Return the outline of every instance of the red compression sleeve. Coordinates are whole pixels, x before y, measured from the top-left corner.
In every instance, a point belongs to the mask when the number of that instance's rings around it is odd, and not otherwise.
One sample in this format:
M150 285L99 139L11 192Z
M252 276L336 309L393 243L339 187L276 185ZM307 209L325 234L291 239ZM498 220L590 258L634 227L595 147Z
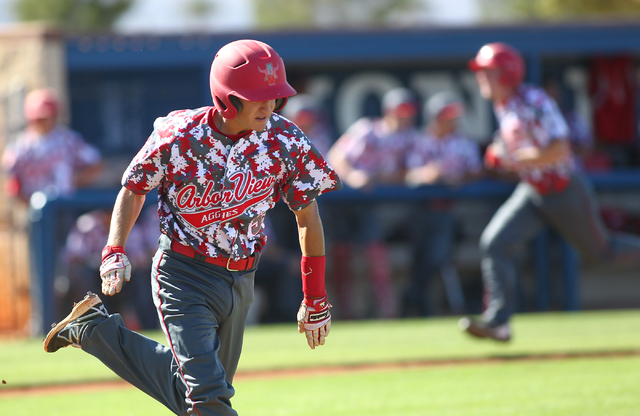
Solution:
M124 247L117 245L112 246L108 245L102 250L102 260L105 260L104 259L112 254L117 253L125 254L126 255Z
M303 255L301 258L301 264L302 282L304 297L306 298L321 298L326 296L325 281L325 268L326 260L325 256L309 257Z

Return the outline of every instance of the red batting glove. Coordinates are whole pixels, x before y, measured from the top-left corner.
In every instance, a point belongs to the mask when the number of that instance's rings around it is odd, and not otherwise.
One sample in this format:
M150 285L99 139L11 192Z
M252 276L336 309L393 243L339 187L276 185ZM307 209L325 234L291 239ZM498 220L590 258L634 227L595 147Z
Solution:
M331 306L328 302L327 295L319 299L310 299L305 297L301 305L297 315L298 329L300 333L305 333L309 347L314 350L316 346L325 345L325 338L329 335L331 324L331 317L330 310Z

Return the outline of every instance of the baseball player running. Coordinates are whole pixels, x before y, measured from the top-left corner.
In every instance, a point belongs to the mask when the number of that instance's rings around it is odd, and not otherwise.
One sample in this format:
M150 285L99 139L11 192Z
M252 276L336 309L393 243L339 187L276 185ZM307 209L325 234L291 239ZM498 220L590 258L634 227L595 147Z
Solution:
M331 317L324 284L325 259L323 230L315 198L323 193L341 188L340 180L300 129L276 113L296 91L288 84L283 61L270 45L254 40L239 40L226 45L219 50L212 62L210 84L214 106L173 112L154 123L154 131L124 173L121 190L115 203L107 245L104 250L101 272L103 295L117 295L132 273L124 248L130 231L139 214L147 193L157 187L161 235L151 274L154 302L169 348L126 328L119 314L109 315L98 296L90 293L45 337L44 348L49 353L72 344L95 356L121 377L162 403L177 415L236 415L229 402L234 393L232 383L241 351L245 321L253 296L254 274L266 239L262 231L265 214L281 196L294 213L298 224L304 297L297 316L298 327L312 349L324 344L330 329Z
M102 158L98 149L84 140L80 134L59 122L59 115L61 111L61 103L55 91L50 88L32 90L25 98L23 113L28 126L17 137L15 141L7 146L2 155L1 164L6 174L5 191L10 195L27 204L34 193L40 191L54 196L61 195L67 196L73 194L77 188L91 185L98 177L102 169Z
M577 248L586 259L618 261L640 259L640 239L631 235L611 234L606 230L599 215L591 186L575 168L568 139L568 128L555 102L540 88L522 83L524 76L524 62L518 51L505 43L491 43L483 46L469 64L470 69L475 72L481 95L493 102L494 111L499 123L499 131L485 154L485 164L489 168L515 172L521 179L513 193L494 215L481 236L480 245L483 257L481 265L485 292L485 309L480 320L462 318L459 324L461 328L476 337L507 341L511 338L510 318L516 309L516 255L543 227L550 226Z

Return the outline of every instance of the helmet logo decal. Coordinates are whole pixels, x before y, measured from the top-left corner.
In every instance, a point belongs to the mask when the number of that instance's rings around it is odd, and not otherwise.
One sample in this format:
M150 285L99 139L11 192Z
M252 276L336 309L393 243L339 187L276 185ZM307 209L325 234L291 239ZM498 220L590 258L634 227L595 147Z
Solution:
M275 85L275 81L278 77L276 72L279 68L279 65L276 65L275 68L274 68L272 63L266 63L266 69L262 69L258 66L258 71L261 73L265 74L265 79L263 80L268 81L269 85Z

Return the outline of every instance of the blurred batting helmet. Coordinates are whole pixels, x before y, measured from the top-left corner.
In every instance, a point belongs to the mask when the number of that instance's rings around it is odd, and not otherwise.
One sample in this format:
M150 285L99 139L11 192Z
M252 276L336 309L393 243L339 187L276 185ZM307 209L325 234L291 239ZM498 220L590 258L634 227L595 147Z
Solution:
M297 124L308 124L319 118L321 114L320 106L313 96L306 94L297 94L297 95L288 99L286 107L281 114Z
M517 50L505 43L497 42L487 44L481 47L475 58L469 61L468 66L473 71L477 71L481 69L492 68L500 69L502 72L501 82L505 85L512 87L518 86L524 78L525 68L524 61L521 55Z
M464 106L461 99L455 95L447 91L443 91L435 94L426 102L424 109L424 116L425 120L431 121L437 118L441 120L447 120L459 118L464 114Z
M59 102L56 94L54 90L46 88L42 89L37 89L32 91L26 96L24 104L24 116L28 122L40 119L55 117L58 115L59 107Z
M284 106L288 97L296 94L295 90L288 84L283 61L273 48L262 42L254 40L238 40L223 46L216 55L211 66L210 79L210 87L214 104L221 115L228 120L236 117L241 108L240 102L237 98L255 102L276 99L275 111L281 110Z
M381 106L384 113L390 113L395 115L396 117L407 118L416 116L418 112L418 105L416 97L410 89L399 87L386 92L382 98Z

